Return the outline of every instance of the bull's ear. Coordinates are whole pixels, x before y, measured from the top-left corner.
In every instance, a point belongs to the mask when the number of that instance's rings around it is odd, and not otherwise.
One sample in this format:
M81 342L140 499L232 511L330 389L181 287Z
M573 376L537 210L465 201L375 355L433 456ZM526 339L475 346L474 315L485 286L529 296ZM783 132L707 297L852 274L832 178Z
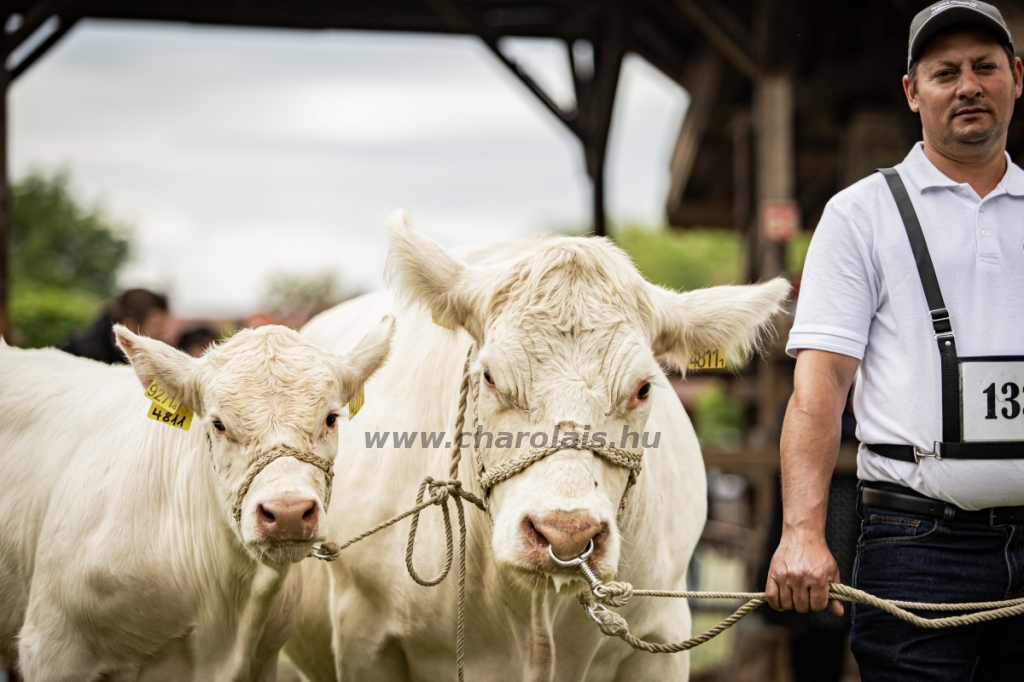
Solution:
M705 349L722 349L730 356L756 349L762 338L772 331L772 320L783 308L791 289L789 282L780 277L763 284L739 286L720 286L680 293L672 292L651 284L656 312L652 343L654 354L666 356L684 370L689 358Z
M387 314L377 326L363 337L353 349L338 360L338 373L341 380L342 401L348 403L361 393L362 386L385 362L389 354L395 326L395 318Z
M388 229L391 241L386 270L388 279L400 300L424 305L431 311L434 322L448 329L463 328L479 342L483 339L484 317L488 292L483 283L484 276L482 270L470 266L454 256L439 244L417 232L411 226L405 211L396 210L388 218Z
M114 332L118 344L127 356L143 387L147 388L155 380L167 391L197 413L203 413L201 372L199 360L160 341L135 334L120 324L114 326Z

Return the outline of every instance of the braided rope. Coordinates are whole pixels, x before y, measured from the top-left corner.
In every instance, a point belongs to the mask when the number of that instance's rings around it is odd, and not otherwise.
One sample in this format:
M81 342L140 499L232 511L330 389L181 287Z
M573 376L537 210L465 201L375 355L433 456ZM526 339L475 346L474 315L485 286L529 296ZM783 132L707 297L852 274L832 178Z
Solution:
M499 483L523 471L533 464L549 456L565 450L563 445L543 448L537 448L511 460L500 464L480 476L480 485L486 492ZM582 444L579 449L591 451L613 463L628 469L633 473L639 473L642 463L643 452L637 452L609 446L599 446L588 444Z
M419 487L415 507L383 522L339 545L332 543L324 543L312 550L310 556L329 561L334 561L344 549L410 516L412 520L406 550L406 567L411 578L420 585L430 587L440 584L449 574L454 558L454 546L450 512L447 501L454 498L459 526L459 566L456 656L458 680L464 682L465 616L467 562L466 558L467 530L463 500L468 501L482 511L487 511L486 502L463 488L458 473L461 456L460 437L455 437L453 446L448 480L436 480L428 476L424 478ZM446 554L445 563L439 574L431 579L423 579L414 567L413 557L420 512L430 505L441 506L446 542ZM472 351L472 347L465 361L456 422L456 434L461 434L464 427L470 381L469 365ZM430 495L424 501L424 494Z
M302 451L286 446L280 446L263 454L255 460L248 470L245 478L238 492L233 509L233 516L236 523L241 527L241 517L243 501L255 478L272 462L283 457L291 457L303 462L315 466L325 473L325 493L323 504L325 512L329 504L332 492L333 480L333 463L329 460L308 452Z
M604 634L621 638L634 648L651 653L675 653L688 650L707 642L722 633L766 601L765 592L723 592L636 590L627 582L610 582L598 586L596 590L583 592L577 597ZM631 634L626 620L619 614L606 609L604 605L622 607L634 596L672 598L723 599L744 599L749 600L721 622L697 636L680 642L670 643L654 643L643 640ZM912 602L883 599L846 585L830 584L829 598L876 607L915 626L931 629L969 625L1024 614L1024 598L992 602L979 602L952 604ZM966 614L937 618L925 618L912 613L908 609L931 611L974 611Z

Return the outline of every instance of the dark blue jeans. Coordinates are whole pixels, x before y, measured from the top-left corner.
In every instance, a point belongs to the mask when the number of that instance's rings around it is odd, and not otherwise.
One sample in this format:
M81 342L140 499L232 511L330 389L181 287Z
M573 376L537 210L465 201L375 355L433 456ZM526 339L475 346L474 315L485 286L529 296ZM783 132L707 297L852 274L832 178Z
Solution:
M948 508L945 518L939 519L866 506L862 511L862 528L853 577L854 586L879 597L911 601L952 603L990 601L1021 597L1024 592L1024 523L990 526L981 523L957 522ZM933 630L916 627L874 608L854 605L851 645L863 682L1006 682L1024 680L1024 615L976 625Z

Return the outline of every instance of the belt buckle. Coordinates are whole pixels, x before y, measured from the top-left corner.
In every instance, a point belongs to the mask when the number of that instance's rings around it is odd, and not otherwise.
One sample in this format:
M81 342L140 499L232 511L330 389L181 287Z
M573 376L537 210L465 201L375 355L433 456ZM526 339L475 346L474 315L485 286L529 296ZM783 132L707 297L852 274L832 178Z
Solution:
M927 452L922 451L915 445L913 449L915 459L915 463L919 463L922 458L933 457L938 460L942 460L940 445L940 441L933 441L933 451Z

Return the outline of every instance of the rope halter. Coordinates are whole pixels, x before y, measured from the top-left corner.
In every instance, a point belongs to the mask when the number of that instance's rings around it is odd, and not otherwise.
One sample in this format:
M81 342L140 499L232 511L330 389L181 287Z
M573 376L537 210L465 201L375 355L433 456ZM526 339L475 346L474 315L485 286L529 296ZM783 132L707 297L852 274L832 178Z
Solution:
M333 479L333 463L329 460L309 452L302 451L286 446L279 446L262 454L250 465L236 498L233 509L233 518L240 529L243 500L255 478L268 466L275 460L285 457L291 457L305 463L313 465L325 473L325 493L323 501L323 506L325 513L331 499Z
M583 443L576 447L567 447L557 446L533 449L505 462L500 463L489 471L486 471L478 452L477 457L479 462L478 481L486 497L494 486L523 471L533 464L559 452L573 449L590 452L605 459L613 464L629 469L629 477L619 505L618 513L621 517L629 491L635 485L642 467L643 450L633 451L607 445L599 446Z

